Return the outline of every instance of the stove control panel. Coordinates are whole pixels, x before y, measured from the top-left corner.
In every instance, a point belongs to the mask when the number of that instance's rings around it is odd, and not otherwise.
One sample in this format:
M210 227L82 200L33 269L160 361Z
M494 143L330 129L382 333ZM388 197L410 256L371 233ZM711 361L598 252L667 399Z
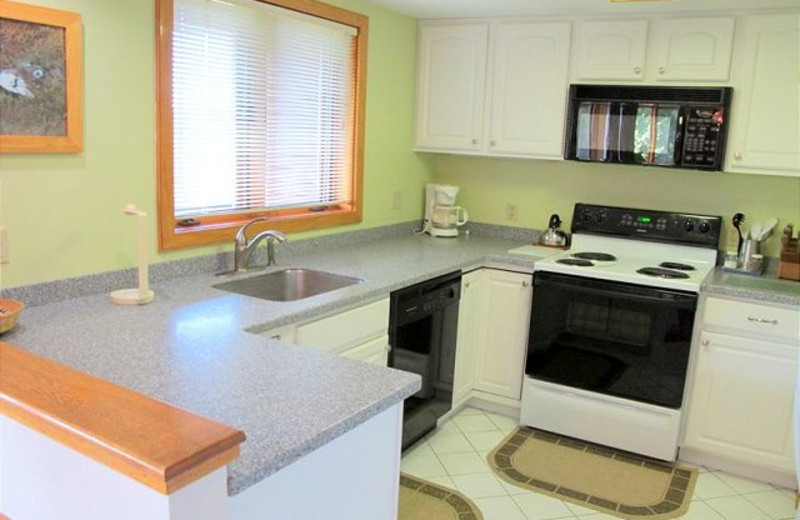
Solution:
M594 205L577 203L574 210L571 229L573 233L583 233L633 239L652 240L662 242L717 248L720 236L722 220L720 216L689 214L651 210Z

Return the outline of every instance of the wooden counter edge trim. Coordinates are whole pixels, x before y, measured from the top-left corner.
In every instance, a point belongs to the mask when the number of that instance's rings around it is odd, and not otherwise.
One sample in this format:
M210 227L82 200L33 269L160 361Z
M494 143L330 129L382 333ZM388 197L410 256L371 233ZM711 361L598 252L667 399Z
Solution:
M239 446L245 439L245 434L238 430L38 356L0 341L0 413L25 425L78 452L163 494L169 494L224 466L239 457Z

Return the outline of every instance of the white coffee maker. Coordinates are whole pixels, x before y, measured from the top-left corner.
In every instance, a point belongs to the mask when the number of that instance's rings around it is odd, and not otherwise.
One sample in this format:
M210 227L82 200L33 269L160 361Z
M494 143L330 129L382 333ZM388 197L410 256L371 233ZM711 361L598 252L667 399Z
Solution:
M458 228L468 222L468 213L464 208L455 205L455 199L460 187L450 185L426 184L426 200L423 230L432 236L439 237L457 237L459 233Z

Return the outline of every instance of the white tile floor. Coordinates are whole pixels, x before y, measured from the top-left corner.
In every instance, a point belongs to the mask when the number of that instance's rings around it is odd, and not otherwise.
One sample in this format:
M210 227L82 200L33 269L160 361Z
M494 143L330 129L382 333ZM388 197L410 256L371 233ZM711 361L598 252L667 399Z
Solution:
M402 471L460 491L473 500L482 511L485 520L546 520L565 519L596 520L619 520L614 517L514 486L496 477L486 462L486 455L517 425L515 421L506 417L467 407L404 455L402 462ZM699 477L692 503L683 520L775 520L800 519L800 513L795 513L793 491L719 472L703 470Z

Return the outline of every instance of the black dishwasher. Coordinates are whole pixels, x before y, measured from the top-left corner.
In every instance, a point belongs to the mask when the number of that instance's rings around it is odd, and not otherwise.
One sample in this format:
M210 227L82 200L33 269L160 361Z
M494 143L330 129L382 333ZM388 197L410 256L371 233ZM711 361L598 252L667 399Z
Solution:
M451 410L458 320L461 273L457 272L441 276L391 293L390 330L390 345L389 366L401 370L418 374L422 377L422 387L420 391L406 399L404 405L403 433L402 448L406 449L436 427L437 419Z

